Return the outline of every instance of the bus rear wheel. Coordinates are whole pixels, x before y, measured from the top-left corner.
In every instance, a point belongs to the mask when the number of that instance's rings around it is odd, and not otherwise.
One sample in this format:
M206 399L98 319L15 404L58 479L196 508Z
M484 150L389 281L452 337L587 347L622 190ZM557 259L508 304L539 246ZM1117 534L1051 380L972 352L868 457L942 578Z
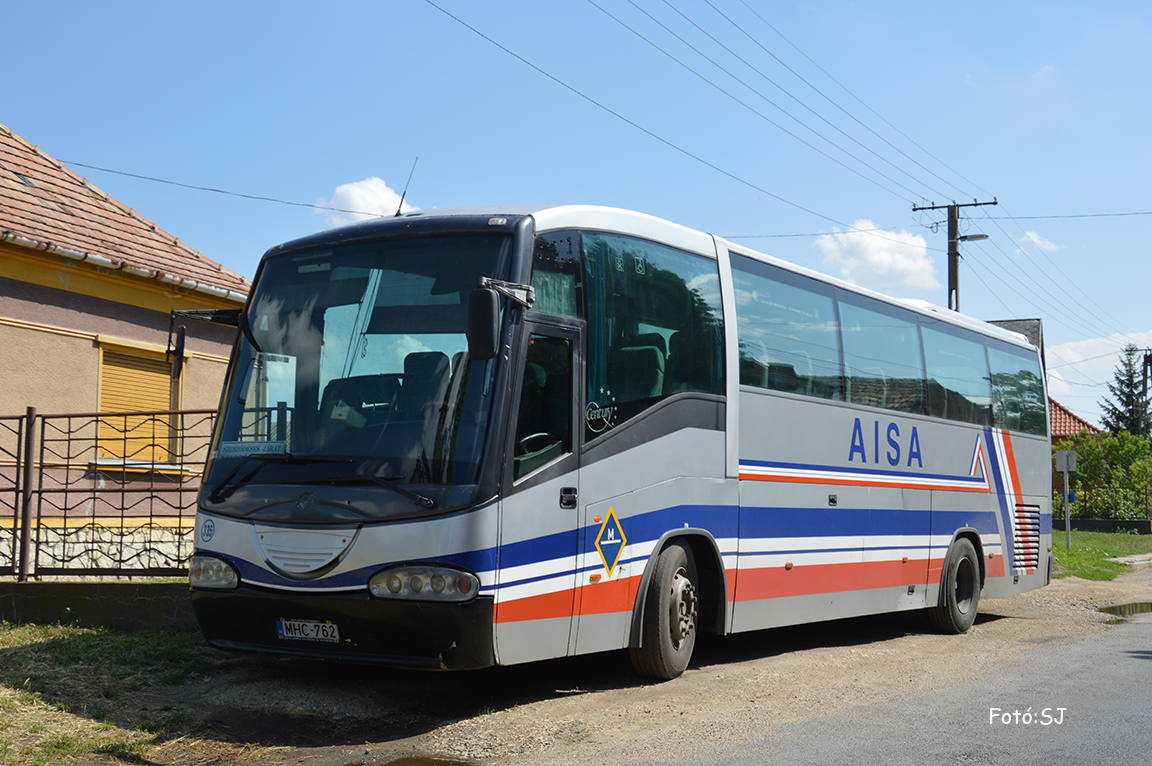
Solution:
M639 674L668 681L681 675L688 666L696 642L699 593L697 589L698 578L691 550L683 543L673 542L660 553L645 599L641 638L641 646L630 650L633 666Z
M965 538L959 538L954 543L948 554L941 582L941 590L939 604L931 610L931 618L936 627L943 632L953 634L965 633L975 621L981 593L979 560L972 542Z

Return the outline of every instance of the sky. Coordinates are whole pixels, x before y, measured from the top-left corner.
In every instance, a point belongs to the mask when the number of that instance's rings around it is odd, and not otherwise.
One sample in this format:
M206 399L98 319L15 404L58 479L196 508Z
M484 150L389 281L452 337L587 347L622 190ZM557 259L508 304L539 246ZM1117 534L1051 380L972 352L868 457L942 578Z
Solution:
M1050 395L1096 425L1124 345L1152 346L1146 230L1151 223L1152 4L1137 1L937 3L761 0L401 0L382 2L64 2L4 3L5 41L0 52L0 122L204 255L250 278L269 246L370 215L393 215L406 187L405 210L489 204L603 204L649 213L901 298L947 305L947 213L913 207L997 202L960 208L961 235L988 234L988 240L960 243L959 308L980 319L1043 319Z

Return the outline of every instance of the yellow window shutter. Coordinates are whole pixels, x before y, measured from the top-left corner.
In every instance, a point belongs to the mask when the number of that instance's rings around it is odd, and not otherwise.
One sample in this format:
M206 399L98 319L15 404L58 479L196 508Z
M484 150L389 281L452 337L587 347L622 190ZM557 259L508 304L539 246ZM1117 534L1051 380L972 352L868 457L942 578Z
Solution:
M99 408L102 413L140 412L170 410L172 405L171 382L171 365L163 360L122 353L104 349L102 357L100 399ZM165 463L169 463L170 417L166 415L102 417L100 424L100 457L125 460Z

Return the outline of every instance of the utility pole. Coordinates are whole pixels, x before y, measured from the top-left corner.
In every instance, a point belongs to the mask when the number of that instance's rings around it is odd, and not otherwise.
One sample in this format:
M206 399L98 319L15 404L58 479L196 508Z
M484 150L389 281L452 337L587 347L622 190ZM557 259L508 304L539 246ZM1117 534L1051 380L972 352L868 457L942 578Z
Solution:
M987 239L987 235L959 236L959 207L971 207L987 205L998 205L995 196L993 201L982 203L975 199L972 203L953 203L949 205L913 206L913 211L946 209L948 213L948 308L959 312L959 289L958 284L959 242Z
M1146 402L1147 401L1148 395L1148 387L1150 374L1152 374L1152 349L1145 349L1143 360L1143 396Z

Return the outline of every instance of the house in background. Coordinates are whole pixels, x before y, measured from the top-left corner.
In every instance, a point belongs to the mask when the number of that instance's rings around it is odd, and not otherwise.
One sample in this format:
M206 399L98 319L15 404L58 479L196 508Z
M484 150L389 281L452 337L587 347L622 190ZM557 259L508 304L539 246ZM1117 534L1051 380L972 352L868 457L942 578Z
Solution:
M129 412L216 407L236 329L188 320L182 370L176 381L166 353L171 309L234 309L241 308L251 284L247 279L215 263L112 198L0 124L0 350L0 416L24 414L29 405L44 413Z
M1090 435L1099 435L1102 431L1051 398L1048 399L1051 429L1051 443L1055 445L1062 440L1086 430Z

